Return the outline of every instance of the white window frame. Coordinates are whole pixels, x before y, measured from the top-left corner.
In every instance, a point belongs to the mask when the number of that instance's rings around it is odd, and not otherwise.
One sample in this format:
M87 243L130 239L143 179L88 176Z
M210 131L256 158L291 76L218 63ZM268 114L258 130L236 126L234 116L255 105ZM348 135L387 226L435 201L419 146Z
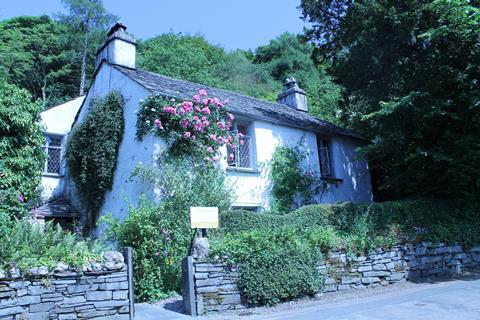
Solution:
M255 162L256 157L254 145L255 141L253 135L244 134L245 137L244 141L248 141L247 145L249 157L249 162L248 166L241 166L239 160L237 163L236 159L240 157L239 156L240 148L244 147L239 142L237 144L234 152L235 156L235 164L231 164L233 163L228 159L230 153L227 145L227 170L250 171L256 171ZM238 133L238 126L245 126L247 129L247 134L251 123L247 122L240 121L240 122L236 121L232 124L233 130L230 132Z
M45 141L44 150L46 152L47 156L45 160L44 166L43 175L48 176L62 176L63 172L62 163L63 157L63 153L64 139L65 135L52 133L44 133L45 137ZM58 163L58 172L49 172L48 167L49 169L49 160L50 162L49 154L49 150L51 150L52 149L58 150L60 151ZM50 145L51 141L52 138L59 139L60 141L60 145Z

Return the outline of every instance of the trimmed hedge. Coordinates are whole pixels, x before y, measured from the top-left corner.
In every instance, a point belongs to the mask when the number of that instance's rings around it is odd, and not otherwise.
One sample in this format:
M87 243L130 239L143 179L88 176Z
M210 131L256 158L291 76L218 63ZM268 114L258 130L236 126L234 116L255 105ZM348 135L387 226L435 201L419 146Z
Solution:
M420 199L356 205L351 203L323 204L305 206L285 215L260 214L242 210L235 210L221 213L221 229L211 233L211 254L230 262L241 263L239 286L248 303L255 305L260 304L273 304L286 300L310 294L318 290L320 276L316 270L316 265L320 258L319 254L334 249L341 249L359 254L375 248L387 248L403 242L425 241L455 243L459 243L467 247L480 243L480 211L477 203L448 202Z

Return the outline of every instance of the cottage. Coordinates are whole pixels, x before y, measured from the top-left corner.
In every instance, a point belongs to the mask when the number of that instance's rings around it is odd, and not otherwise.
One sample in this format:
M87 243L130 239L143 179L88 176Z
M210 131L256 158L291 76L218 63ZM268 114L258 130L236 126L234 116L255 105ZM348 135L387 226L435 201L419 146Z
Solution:
M92 98L104 96L113 91L121 92L125 100L124 111L125 133L119 148L119 155L112 190L106 194L105 201L101 210L102 215L107 212L122 218L127 214L127 203L136 203L140 195L152 193L148 186L139 181L129 179L133 168L139 163L154 165L158 153L165 144L160 137L149 134L141 141L135 140L137 113L141 100L153 94L184 99L189 99L201 89L207 90L210 96L229 100L230 111L235 115L234 129L244 134L244 142L235 149L235 157L222 164L228 175L229 182L235 183L236 191L235 207L258 211L270 206L269 186L268 175L262 165L271 160L276 145L297 145L302 139L307 156L302 165L307 166L313 170L314 174L329 182L327 190L317 195L316 202L331 203L339 201L350 201L358 203L372 201L371 181L367 161L356 149L366 143L365 139L353 132L339 127L309 114L306 94L292 77L284 82L284 90L279 94L277 104L231 92L160 75L135 68L136 43L134 37L128 34L124 25L118 23L110 30L107 41L98 51L94 78L86 97L74 100L71 112L81 101L81 106L76 116L76 125L82 122L89 112ZM51 170L55 171L58 187L53 194L57 197L67 197L75 208L81 207L76 198L75 191L68 182L68 171L66 178L61 176L64 169L60 167L51 167L48 163L53 158L52 154L46 164L46 175L51 175ZM56 148L63 144L53 139L47 148ZM73 120L64 118L65 126ZM57 118L45 121L58 121L59 113ZM55 112L55 108L46 112ZM63 151L52 151L56 154ZM46 177L44 183L48 185Z

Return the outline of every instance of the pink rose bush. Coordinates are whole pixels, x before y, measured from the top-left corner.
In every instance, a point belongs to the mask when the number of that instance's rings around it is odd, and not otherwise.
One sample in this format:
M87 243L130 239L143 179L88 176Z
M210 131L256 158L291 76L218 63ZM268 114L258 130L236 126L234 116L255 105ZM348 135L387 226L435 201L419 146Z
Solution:
M235 148L236 144L241 141L241 134L230 132L234 115L230 113L227 104L229 100L221 101L216 97L212 98L208 97L207 91L203 89L193 96L191 101L178 101L157 95L152 95L142 102L137 117L137 139L141 140L146 133L151 132L166 139L172 153L179 155L190 155L197 158L215 162L219 160L219 148L225 145Z

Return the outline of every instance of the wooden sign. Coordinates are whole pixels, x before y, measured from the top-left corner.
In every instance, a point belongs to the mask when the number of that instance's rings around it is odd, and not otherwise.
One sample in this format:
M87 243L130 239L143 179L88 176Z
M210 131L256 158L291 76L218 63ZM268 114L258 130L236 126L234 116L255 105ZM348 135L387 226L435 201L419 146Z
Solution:
M191 228L219 228L219 223L218 208L216 207L190 207L191 223Z

